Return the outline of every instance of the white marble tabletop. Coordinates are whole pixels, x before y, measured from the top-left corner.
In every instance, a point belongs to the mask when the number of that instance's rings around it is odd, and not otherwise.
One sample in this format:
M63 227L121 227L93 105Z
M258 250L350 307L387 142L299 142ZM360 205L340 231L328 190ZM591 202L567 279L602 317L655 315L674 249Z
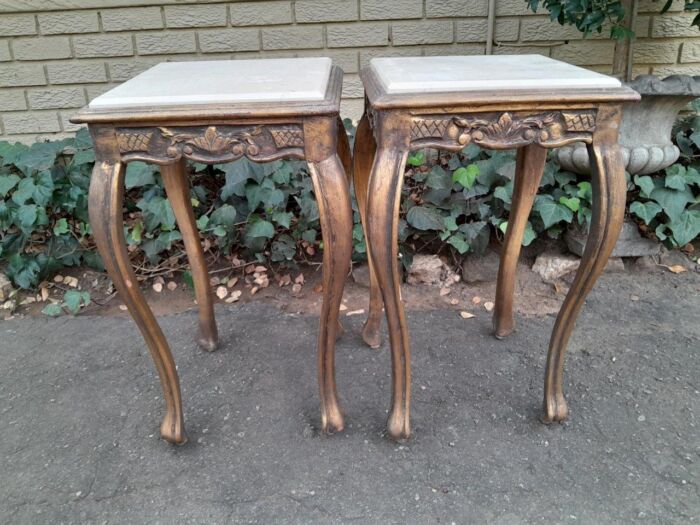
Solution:
M429 93L434 92L486 91L503 92L550 89L596 89L619 88L621 84L618 79L540 55L491 55L485 56L406 57L371 59L370 66L387 94Z
M324 99L330 75L332 63L330 58L306 58L172 62L164 62L153 67L91 101L88 107L92 109L109 109L139 107L152 107L186 105L267 102L287 102L320 101Z

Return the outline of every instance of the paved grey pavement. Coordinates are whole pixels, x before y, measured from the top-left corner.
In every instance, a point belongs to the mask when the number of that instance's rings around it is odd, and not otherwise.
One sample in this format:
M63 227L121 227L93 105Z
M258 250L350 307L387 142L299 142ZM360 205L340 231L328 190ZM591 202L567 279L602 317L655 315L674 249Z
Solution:
M217 309L223 344L214 355L200 352L193 343L194 311L161 318L180 369L190 443L179 448L158 439L157 431L163 407L157 377L133 322L125 318L97 317L19 319L0 323L0 524L79 523L229 523L510 524L531 523L596 524L619 523L686 524L700 521L699 462L700 276L688 274L604 275L590 296L571 341L566 380L572 418L564 424L547 426L538 421L545 350L553 317L520 319L518 332L505 341L494 340L485 311L466 321L452 311L409 311L413 347L413 439L403 445L388 441L382 431L389 401L389 355L386 348L371 350L359 343L360 317L345 318L347 332L338 344L338 381L349 428L332 437L319 436L314 352L316 317L283 313L269 305L251 304Z

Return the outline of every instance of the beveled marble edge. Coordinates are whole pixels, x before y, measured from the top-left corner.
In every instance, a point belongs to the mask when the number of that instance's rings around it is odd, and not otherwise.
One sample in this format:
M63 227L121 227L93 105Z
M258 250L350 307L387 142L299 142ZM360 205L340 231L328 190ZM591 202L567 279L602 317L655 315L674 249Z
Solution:
M343 70L333 64L324 99L319 101L293 101L192 105L177 107L170 107L107 109L83 107L69 120L73 123L80 124L102 123L106 124L135 123L144 124L168 122L208 122L241 119L256 119L286 117L297 117L331 115L339 113L342 88Z
M516 104L546 104L550 105L579 103L583 104L594 103L636 101L641 98L638 93L624 84L617 88L607 88L585 89L567 88L534 90L514 90L495 94L493 90L416 93L391 94L386 92L382 83L372 68L366 65L360 72L367 98L373 107L379 109L391 109L432 108L436 109L454 107L512 106Z

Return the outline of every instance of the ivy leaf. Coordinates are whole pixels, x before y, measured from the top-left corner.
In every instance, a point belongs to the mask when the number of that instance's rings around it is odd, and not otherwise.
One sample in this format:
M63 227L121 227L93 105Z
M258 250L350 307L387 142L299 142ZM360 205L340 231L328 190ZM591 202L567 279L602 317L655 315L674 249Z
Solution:
M452 175L452 181L459 184L465 188L469 189L473 187L480 172L479 167L475 164L471 164L466 167L461 167L454 171Z
M82 306L88 306L90 303L90 295L88 291L70 290L65 293L63 300L63 305L72 315L76 315Z
M44 307L41 311L44 314L53 317L59 316L64 312L60 304L56 303L51 303Z
M175 225L175 219L173 211L169 202L164 198L160 196L154 196L149 201L141 200L137 205L144 213L145 224L147 232L151 232L161 225L161 229L169 230L173 229Z
M125 177L125 185L126 189L130 189L155 184L155 180L154 173L158 170L155 166L151 164L140 161L128 162Z
M522 241L522 246L528 246L537 238L537 234L532 226L532 224L528 221L525 228ZM506 235L508 226L508 221L502 221L497 227Z
M447 241L447 243L454 247L460 254L464 254L469 251L470 247L465 238L460 232L451 236Z
M635 175L634 180L635 184L641 189L640 194L644 197L649 198L650 194L655 188L654 182L650 176L643 176Z
M471 251L481 256L485 251L489 243L490 237L490 229L488 225L485 221L477 221L470 223L466 223L459 226L460 231L465 234L465 238L470 247Z
M21 180L18 185L12 196L12 201L21 206L28 200L31 198L35 190L35 185L33 179L28 177Z
M440 166L434 166L429 173L425 183L428 188L440 190L452 190L452 180L448 172Z
M17 217L19 221L19 225L26 234L30 234L33 228L32 227L37 219L37 206L33 204L29 205L24 205L20 206L17 213Z
M20 181L20 177L14 174L0 176L0 196L5 197L17 184Z
M421 166L425 161L425 155L423 151L418 151L413 154L410 154L407 159L407 165L414 167Z
M643 203L639 201L633 201L630 206L630 212L634 214L643 220L646 225L650 223L662 209L657 203L653 202L647 202Z
M294 214L290 212L274 212L272 218L272 220L277 224L285 228L290 228L291 220Z
M696 168L690 167L686 167L685 175L684 177L687 184L693 185L700 186L700 173Z
M66 218L61 218L54 224L53 231L54 235L59 236L65 234L69 232L69 226Z
M230 228L233 227L236 221L236 211L234 207L228 204L224 204L213 211L209 219L209 223L215 226L219 225Z
M666 169L666 176L664 182L665 187L682 191L686 189L685 171L685 167L678 164L673 165Z
M73 157L72 161L74 165L78 166L95 162L95 158L94 149L90 148L91 149L84 149L76 151Z
M676 222L680 220L681 215L687 204L694 201L694 196L687 187L684 191L661 187L657 187L650 193L650 198L658 203L666 214L671 220L671 222Z
M577 184L578 191L577 192L577 196L581 199L591 202L592 198L592 187L590 182L586 181L582 181Z
M234 195L240 197L246 196L246 185L249 175L248 171L241 168L238 163L232 163L224 165L225 179L225 183L221 191L221 199L225 201Z
M54 189L54 183L50 171L45 171L40 173L36 179L34 190L32 194L32 197L35 203L41 206L46 206L50 200Z
M406 218L407 221L410 225L419 230L441 230L444 228L443 217L436 208L424 206L413 206L408 212Z
M496 187L494 191L494 198L498 199L507 204L510 204L512 200L513 183L510 181L505 185Z
M273 238L275 230L273 224L265 220L258 219L256 220L252 220L247 226L245 234L247 238L254 238L258 237L269 238Z
M39 283L39 276L41 269L35 258L28 256L21 255L20 253L15 253L9 257L8 264L5 270L8 277L12 279L17 286L24 289L28 289Z
M53 166L57 156L61 153L64 147L63 141L57 141L53 142L38 142L31 145L31 147L21 152L14 161L15 166L26 175L30 175L36 172L48 170Z
M545 229L547 229L558 222L563 221L570 223L573 218L573 212L567 207L555 201L551 195L542 195L537 197L533 210L538 212L543 222Z
M564 205L572 211L577 212L580 207L580 199L576 197L572 197L570 198L561 196L559 200L560 203Z
M684 210L678 221L674 221L668 224L674 239L679 246L684 246L687 244L700 234L700 211Z

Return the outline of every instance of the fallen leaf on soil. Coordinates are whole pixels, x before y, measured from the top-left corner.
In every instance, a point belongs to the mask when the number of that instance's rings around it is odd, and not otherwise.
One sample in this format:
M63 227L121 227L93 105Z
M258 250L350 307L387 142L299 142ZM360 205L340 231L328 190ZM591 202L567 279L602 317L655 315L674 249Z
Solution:
M297 284L304 284L305 280L303 274L300 273L295 279L294 282Z
M219 299L224 299L228 294L228 289L224 286L218 286L216 290L216 294Z
M124 304L120 304L119 307L120 310L125 311L127 310L127 306Z
M255 267L251 266L249 266L245 268L245 272L246 274L250 274L255 272Z
M267 268L264 266L260 265L254 267L254 272L262 273L267 271Z
M71 287L75 288L78 286L79 282L77 278L69 276L65 276L63 280L63 283Z
M162 292L163 288L163 284L159 282L157 282L152 285L153 290L158 293Z
M671 265L673 266L660 265L667 269L671 272L675 274L677 274L687 271L685 270L687 269L680 265Z
M177 288L177 283L174 281L169 281L167 284L167 286L168 290L173 291Z
M292 293L296 294L300 292L302 288L301 284L300 284L297 283L292 286Z
M489 301L487 302L485 302L483 306L489 312L491 312L494 308L494 303Z
M460 313L460 317L464 319L468 319L476 317L472 313L465 311L461 311Z
M161 276L157 276L154 280L155 284L156 283L164 284L165 281L164 280Z
M230 288L234 287L237 283L238 283L239 279L238 277L230 277L227 283L227 287Z
M456 305L459 304L459 299L455 298L453 298L450 300L450 304L452 305Z
M279 278L279 286L282 287L286 286L290 284L291 284L291 275L289 274L285 274Z
M25 305L34 303L36 302L36 298L32 296L29 296L25 298L18 304L23 305Z
M228 297L225 301L225 302L230 304L239 300L242 294L242 291L238 290L234 290L236 291L232 291L230 297Z
M314 287L313 289L315 293L322 293L323 289L323 287L322 283L317 283Z
M210 285L212 286L216 286L221 283L219 277L215 276L210 278Z
M340 311L345 311L347 310L347 306L346 305L341 303L340 307L339 308Z
M440 289L440 296L445 296L449 294L450 294L451 290L449 288L445 287L444 287Z
M472 298L472 303L476 305L477 305L481 303L481 297L477 296L476 296Z
M259 288L258 286L254 286L250 291L251 295L254 295L258 292Z
M62 275L55 275L53 279L55 281L53 282L59 283L63 282L64 278Z
M363 309L358 309L360 310L355 310L347 312L346 316L360 315L365 313L365 310Z
M641 298L637 295L633 294L630 296L630 300L635 301L639 301L640 299Z
M42 301L46 301L49 297L50 292L49 292L48 288L41 288L41 299Z

